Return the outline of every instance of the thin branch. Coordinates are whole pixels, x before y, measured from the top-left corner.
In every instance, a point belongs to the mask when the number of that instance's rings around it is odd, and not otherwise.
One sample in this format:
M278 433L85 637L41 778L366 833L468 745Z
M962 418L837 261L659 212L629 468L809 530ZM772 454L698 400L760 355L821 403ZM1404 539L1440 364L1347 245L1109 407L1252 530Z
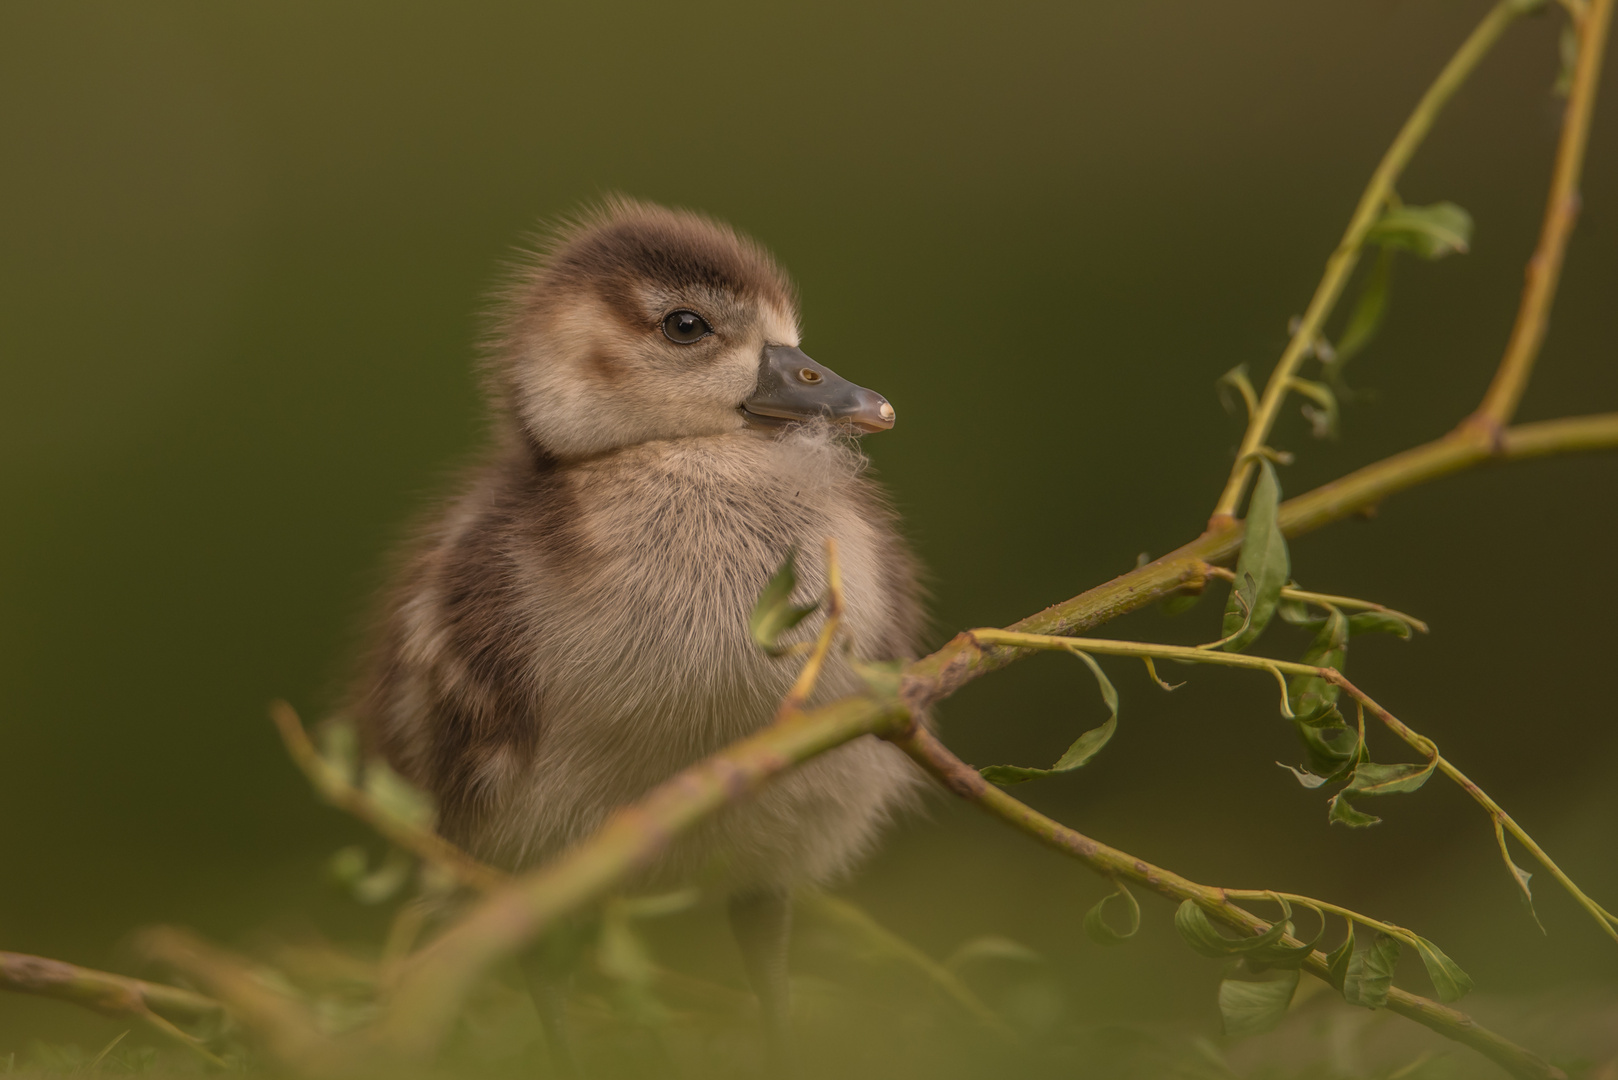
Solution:
M1580 43L1554 166L1550 191L1539 239L1526 269L1524 291L1504 354L1480 407L1469 421L1495 434L1514 416L1543 342L1568 243L1577 218L1581 201L1579 186L1614 0L1591 0L1576 24Z
M218 1017L223 1009L219 1002L192 991L82 967L54 959L11 952L0 952L0 988L70 1002L110 1017L124 1017L144 1021L213 1064L223 1067L226 1063L206 1047L203 1041L175 1026L169 1018L191 1021Z
M363 821L393 843L447 870L462 884L479 891L492 891L505 881L504 875L475 859L428 828L384 812L369 796L323 758L308 737L295 710L285 701L271 702L270 712L291 757L326 801Z
M775 717L778 721L791 713L800 711L812 693L824 663L829 654L844 611L843 585L836 541L828 537L825 542L827 585L827 598L824 620L810 653L794 684L783 698Z
M1464 790L1488 813L1496 826L1509 832L1597 922L1613 941L1618 942L1618 917L1583 892L1526 831L1473 781L1439 753L1435 743L1412 729L1333 669L1323 669L1322 676L1338 685L1359 701L1390 730L1419 752L1435 761L1437 768Z
M1539 0L1500 0L1474 29L1427 90L1387 150L1362 195L1339 244L1327 262L1322 279L1266 385L1258 409L1250 421L1237 454L1237 462L1216 505L1209 528L1217 531L1232 521L1254 468L1255 456L1265 444L1299 368L1311 351L1354 269L1366 237L1382 213L1398 179L1447 102L1460 87L1506 29L1519 16L1541 5Z
M1271 925L1230 900L1227 891L1200 884L1092 839L1037 812L986 781L974 769L959 760L927 730L917 727L891 740L955 794L1060 853L1074 857L1100 876L1126 879L1173 901L1193 900L1213 918L1247 934L1263 933ZM1566 1074L1526 1049L1485 1028L1460 1011L1395 987L1389 990L1386 1008L1478 1051L1521 1080L1566 1080ZM1330 970L1326 955L1317 949L1304 961L1304 970L1330 984ZM1304 943L1289 935L1283 939L1290 946Z
M412 1053L431 1053L441 1042L466 995L488 966L530 944L560 917L602 895L651 863L675 838L728 804L741 800L773 776L809 758L866 734L889 734L909 724L908 713L896 706L858 695L777 722L668 780L639 801L617 811L599 831L546 866L524 874L486 899L467 916L402 966L395 992L377 1030L379 1044Z
M1386 458L1283 503L1278 512L1281 529L1290 539L1362 512L1403 491L1487 462L1523 460L1557 454L1618 449L1618 412L1520 425L1507 429L1497 448L1482 432L1463 426L1436 440ZM1243 524L1237 521L1205 534L1156 560L1007 627L1009 631L1053 635L1078 634L1183 591L1199 592L1206 582L1208 565L1229 561L1238 553L1243 538ZM1028 651L1005 647L983 649L962 633L928 656L907 665L903 675L903 698L914 711L946 698L972 680L1028 655Z

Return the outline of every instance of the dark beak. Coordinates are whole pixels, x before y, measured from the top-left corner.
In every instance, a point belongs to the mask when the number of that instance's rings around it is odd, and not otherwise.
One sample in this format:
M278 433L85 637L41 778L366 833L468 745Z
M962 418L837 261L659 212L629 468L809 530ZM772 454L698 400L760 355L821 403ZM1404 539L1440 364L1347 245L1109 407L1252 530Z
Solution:
M741 406L749 424L762 427L778 427L793 422L823 417L861 433L891 429L895 421L894 408L881 395L852 383L811 359L797 347L770 344L763 349L758 382L754 392Z

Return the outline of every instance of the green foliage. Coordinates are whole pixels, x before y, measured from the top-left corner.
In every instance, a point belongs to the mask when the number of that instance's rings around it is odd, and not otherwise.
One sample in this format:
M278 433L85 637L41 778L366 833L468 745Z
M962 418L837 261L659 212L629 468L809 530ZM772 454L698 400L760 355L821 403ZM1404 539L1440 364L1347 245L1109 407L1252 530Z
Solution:
M1081 734L1053 766L1047 769L1003 765L991 766L980 769L980 774L992 783L1007 786L1073 771L1087 764L1112 739L1117 727L1119 700L1117 691L1094 658L1075 650L1074 654L1088 666L1096 678L1101 695L1109 710L1109 717L1102 725Z
M1136 934L1140 926L1140 908L1133 895L1121 881L1114 881L1115 892L1105 896L1087 911L1084 920L1084 929L1093 942L1105 946L1121 944ZM1116 899L1123 900L1127 929L1120 931L1114 929L1105 922L1104 911L1107 904Z
M1225 650L1242 652L1260 636L1274 614L1282 589L1290 574L1290 561L1286 542L1279 525L1280 485L1273 466L1267 459L1259 462L1259 475L1250 500L1245 520L1246 530L1235 571L1235 579L1225 611L1222 632Z
M789 552L776 572L765 585L750 615L749 632L754 643L772 656L782 655L788 650L780 644L780 638L801 623L819 608L820 601L804 606L795 605L790 598L797 587L796 550Z

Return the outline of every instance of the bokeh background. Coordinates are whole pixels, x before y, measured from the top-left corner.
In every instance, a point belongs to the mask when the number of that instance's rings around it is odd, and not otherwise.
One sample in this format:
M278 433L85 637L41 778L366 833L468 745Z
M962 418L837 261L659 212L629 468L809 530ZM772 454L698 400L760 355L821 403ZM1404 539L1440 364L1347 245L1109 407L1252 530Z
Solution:
M771 245L802 286L809 353L895 401L901 424L866 444L932 574L938 632L1013 620L1184 542L1202 527L1241 432L1213 381L1238 362L1267 372L1377 158L1419 93L1486 6L1477 0L1090 4L947 2L752 4L8 3L0 13L0 945L127 971L131 928L172 921L236 944L271 926L360 932L321 870L332 849L366 834L312 799L266 722L265 702L282 695L316 717L333 702L386 550L480 440L480 403L470 371L484 298L525 232L610 190L707 210ZM1374 521L1343 523L1294 544L1295 574L1308 588L1370 596L1430 620L1431 638L1356 647L1350 673L1474 775L1598 897L1618 898L1618 709L1612 704L1618 457L1485 469L1389 501ZM1120 734L1090 768L1018 792L1067 823L1202 881L1315 893L1422 930L1474 975L1480 1004L1554 1001L1571 1013L1618 991L1618 950L1540 874L1543 938L1518 905L1481 812L1445 783L1375 807L1387 822L1368 831L1327 828L1323 801L1274 765L1299 756L1267 681L1204 671L1171 698L1123 666ZM1341 442L1316 442L1291 410L1276 439L1299 454L1281 480L1291 493L1446 430L1471 408L1499 357L1537 227L1557 131L1558 13L1523 20L1457 97L1400 187L1407 202L1457 201L1477 218L1473 252L1434 264L1402 260L1384 333L1348 374L1370 396L1347 409ZM935 956L979 935L1007 935L1048 956L1060 1009L1084 1022L1215 1032L1218 967L1183 948L1156 899L1130 948L1099 949L1078 925L1105 885L965 808L935 799L845 890ZM1618 78L1609 77L1597 111L1582 217L1524 419L1618 409ZM940 710L946 740L970 762L1046 763L1101 712L1086 672L1048 656L976 683ZM0 998L0 1056L38 1038L95 1042L117 1027L48 1002ZM740 983L712 913L695 912L666 946L666 959ZM1108 632L1184 642L1216 637L1217 602L1172 621L1144 611ZM1306 639L1284 627L1267 647L1297 654Z

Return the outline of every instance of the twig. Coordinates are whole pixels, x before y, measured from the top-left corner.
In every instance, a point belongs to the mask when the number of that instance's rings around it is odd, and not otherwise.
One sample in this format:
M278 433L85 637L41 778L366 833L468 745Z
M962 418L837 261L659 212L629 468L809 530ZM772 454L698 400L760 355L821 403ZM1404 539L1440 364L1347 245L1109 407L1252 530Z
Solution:
M1231 901L1223 889L1202 885L1092 839L1037 812L986 781L974 769L959 760L928 731L918 726L892 740L950 791L1059 852L1074 857L1096 873L1109 878L1123 878L1175 901L1193 900L1214 919L1248 934L1262 933L1271 925ZM1471 1047L1522 1080L1567 1080L1564 1073L1528 1050L1479 1025L1467 1014L1395 987L1388 991L1387 1008L1451 1039ZM1304 961L1304 969L1323 981L1331 982L1327 956L1317 949ZM1304 943L1289 935L1283 939L1290 946Z
M1568 242L1580 209L1579 185L1613 7L1613 0L1591 0L1575 22L1579 37L1579 48L1560 137L1546 210L1536 248L1527 266L1523 294L1505 351L1481 405L1468 421L1494 435L1514 416L1543 342Z
M431 830L382 811L370 797L324 760L308 737L295 710L286 701L275 701L270 704L271 715L292 758L326 801L365 822L390 841L449 871L462 884L479 891L492 891L504 882L506 876L472 857Z
M827 585L827 596L824 619L809 656L793 685L783 699L775 716L776 721L801 710L813 691L824 663L829 654L844 611L843 587L836 540L828 537L825 542Z
M201 1041L173 1024L169 1018L196 1020L216 1017L223 1011L220 1002L191 991L82 967L54 959L11 952L0 952L0 988L57 999L76 1004L107 1016L139 1019L186 1046L211 1063L222 1067L226 1064Z
M1436 762L1436 767L1471 796L1490 816L1497 828L1509 832L1599 924L1609 937L1618 943L1618 917L1583 892L1526 831L1473 781L1439 753L1433 741L1414 731L1335 670L1323 669L1323 677L1335 683L1360 702L1388 728L1408 744ZM1510 861L1502 842L1502 854Z
M1354 515L1406 490L1493 460L1514 461L1565 453L1618 449L1618 412L1513 426L1504 433L1498 454L1484 433L1463 426L1440 438L1372 464L1283 503L1278 511L1281 529L1290 539ZM1206 581L1206 566L1234 559L1242 542L1243 524L1235 522L1205 534L1156 560L1006 627L1011 631L1056 635L1078 634L1182 591L1199 591ZM905 667L901 693L911 710L919 710L946 698L970 681L1028 655L1027 651L1001 647L984 650L962 633L935 652Z
M1210 530L1222 529L1233 519L1256 462L1304 359L1312 349L1354 269L1366 237L1383 212L1397 180L1451 96L1461 86L1505 30L1520 15L1539 6L1539 0L1500 0L1474 29L1427 90L1383 156L1362 195L1339 244L1327 262L1323 277L1268 381L1256 412L1252 415L1237 454L1237 460L1210 520Z
M910 721L904 709L860 695L781 720L673 777L638 802L617 811L599 831L546 866L522 875L481 903L472 912L402 967L393 997L376 1033L380 1044L412 1054L430 1053L440 1044L468 991L488 966L532 942L559 917L596 898L650 863L673 839L719 809L748 795L771 777L804 760L865 734L884 734L901 729Z
M1494 821L1511 833L1598 922L1606 933L1618 942L1618 918L1582 891L1523 829L1489 796L1440 754L1435 744L1406 725L1336 669L1257 656L1207 651L1200 648L1078 637L1025 634L993 629L968 630L967 636L985 644L1141 658L1166 659L1259 671L1318 677L1336 684L1378 718L1381 722L1467 792L1488 811ZM1284 702L1286 689L1284 681L1281 688Z

